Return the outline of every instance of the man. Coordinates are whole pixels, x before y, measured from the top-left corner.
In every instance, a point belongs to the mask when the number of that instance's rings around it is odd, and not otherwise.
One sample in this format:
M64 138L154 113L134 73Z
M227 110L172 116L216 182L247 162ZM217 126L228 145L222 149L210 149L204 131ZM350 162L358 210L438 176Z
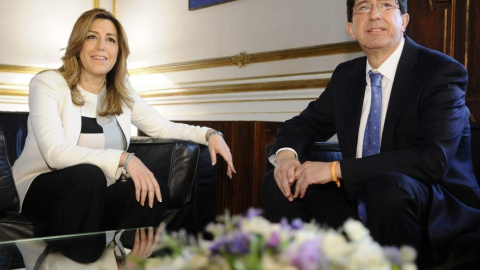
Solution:
M281 217L309 219L313 218L323 224L338 227L349 217L361 217L375 239L382 245L413 245L419 252L442 248L460 233L478 229L480 222L480 192L471 163L469 111L465 104L465 90L467 83L467 74L464 66L446 55L419 46L403 34L410 20L407 11L407 0L347 0L348 21L347 30L350 36L358 41L366 56L340 64L334 72L328 86L318 99L310 103L301 114L285 122L279 129L270 158L276 169L267 173L263 183L266 217L277 222ZM312 142L329 140L336 132L343 157L342 161L329 163L308 161L303 163L307 146Z

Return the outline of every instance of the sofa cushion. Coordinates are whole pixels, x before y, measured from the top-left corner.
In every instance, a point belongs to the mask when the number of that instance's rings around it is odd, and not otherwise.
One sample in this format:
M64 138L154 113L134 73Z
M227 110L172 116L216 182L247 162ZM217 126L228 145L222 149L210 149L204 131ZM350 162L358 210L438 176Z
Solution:
M0 213L11 212L19 212L19 199L18 195L13 178L6 148L6 143L5 138L2 132L0 132L0 195Z

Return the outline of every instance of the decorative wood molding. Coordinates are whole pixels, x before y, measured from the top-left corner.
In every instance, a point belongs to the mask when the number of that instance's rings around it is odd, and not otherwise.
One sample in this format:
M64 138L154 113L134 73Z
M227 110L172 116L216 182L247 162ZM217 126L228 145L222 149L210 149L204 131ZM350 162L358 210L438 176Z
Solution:
M246 60L240 60L245 62L244 64L276 61L310 57L314 57L341 54L360 52L361 49L357 42L345 42L341 43L338 43L299 48L281 50L266 52L255 53L242 56ZM134 75L158 73L163 73L220 67L231 66L240 66L237 62L231 59L240 57L238 56L215 58L168 64L141 68L129 70L130 75ZM20 66L0 64L0 72L23 73L34 74L51 68L41 67Z
M233 64L239 67L243 67L250 63L251 63L251 55L247 54L246 51L244 51L235 56L231 57L231 60Z
M142 91L138 93L144 98L154 98L163 97L180 96L203 95L216 94L239 93L269 91L279 91L303 89L322 88L326 87L330 79L317 79L297 80L279 81L255 83L232 84L224 85L201 86L191 87L183 87L159 89L160 90ZM28 90L8 89L0 89L0 96L11 96L24 97L28 96Z
M273 51L248 54L248 63L258 63L293 59L309 57L314 57L330 55L360 52L361 49L357 42L345 42L341 43L338 43L298 48ZM131 70L128 72L132 75L173 72L200 69L221 67L230 66L238 66L236 62L232 61L235 56L230 57L223 57L176 63L140 68Z
M175 83L175 86L179 86L199 84L218 84L232 82L246 81L251 80L268 79L272 80L274 79L291 77L306 76L323 75L324 78L326 75L330 76L333 72L333 70L329 70L325 71L317 71L309 72L291 73L271 75L260 76L242 77L227 78L223 79L195 81L179 82ZM150 88L145 91L151 90Z
M147 102L151 105L174 106L179 105L183 105L190 104L188 105L197 104L213 104L236 103L241 103L264 102L274 102L297 101L312 101L316 99L317 98L281 98L271 99L265 98L267 99L248 99L226 100L218 100L196 101L186 101L176 102L154 101Z
M474 98L480 101L480 0L472 0L468 2L468 8L469 20L467 26L466 40L467 44L467 48L466 53L469 60L468 63L470 97ZM480 102L478 102L477 105L478 114L476 114L476 119L480 121Z
M117 17L117 0L113 0L112 5L112 14L115 16L113 17Z
M210 115L214 116L223 115L266 115L287 114L290 114L297 115L302 111L300 110L296 111L229 111L207 112L163 112L162 115L165 116L205 116Z
M438 10L447 9L452 7L452 0L432 0L428 2L430 2L430 6L432 11Z
M36 67L24 66L8 65L0 64L0 72L15 73L16 73L36 74L44 70L51 69L49 68Z
M9 96L24 97L28 97L28 90L22 90L4 89L0 89L0 96Z
M188 87L165 89L138 92L143 98L150 98L174 96L206 95L213 94L241 93L250 92L272 91L293 90L300 89L323 88L327 86L329 79L310 79L308 80L296 80L284 81L266 82L256 83L236 84L222 85L206 86Z

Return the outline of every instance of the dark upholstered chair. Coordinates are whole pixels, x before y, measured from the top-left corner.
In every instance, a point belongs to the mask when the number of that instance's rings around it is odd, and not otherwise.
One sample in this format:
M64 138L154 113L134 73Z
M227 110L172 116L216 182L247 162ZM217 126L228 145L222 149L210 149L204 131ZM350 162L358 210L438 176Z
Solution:
M209 152L207 147L192 142L170 139L162 139L143 137L132 137L128 151L136 154L154 174L159 181L166 181L169 187L171 199L163 218L169 230L177 230L183 228L192 233L200 232L204 226L215 219L215 192L216 168L212 166ZM19 202L10 167L21 153L27 133L27 123L28 113L20 112L0 112L0 241L6 241L34 237L42 232L42 220L34 220L19 213ZM0 244L0 269L22 267L22 261L17 249L3 250Z

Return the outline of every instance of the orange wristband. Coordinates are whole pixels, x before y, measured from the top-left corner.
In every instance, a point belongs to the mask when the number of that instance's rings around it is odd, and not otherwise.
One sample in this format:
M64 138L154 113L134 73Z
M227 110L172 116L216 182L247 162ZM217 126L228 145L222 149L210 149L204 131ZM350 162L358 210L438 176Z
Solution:
M333 181L335 182L338 188L340 188L340 184L341 186L339 179L336 175L336 164L339 162L337 161L333 161L330 165L331 174L332 180Z

